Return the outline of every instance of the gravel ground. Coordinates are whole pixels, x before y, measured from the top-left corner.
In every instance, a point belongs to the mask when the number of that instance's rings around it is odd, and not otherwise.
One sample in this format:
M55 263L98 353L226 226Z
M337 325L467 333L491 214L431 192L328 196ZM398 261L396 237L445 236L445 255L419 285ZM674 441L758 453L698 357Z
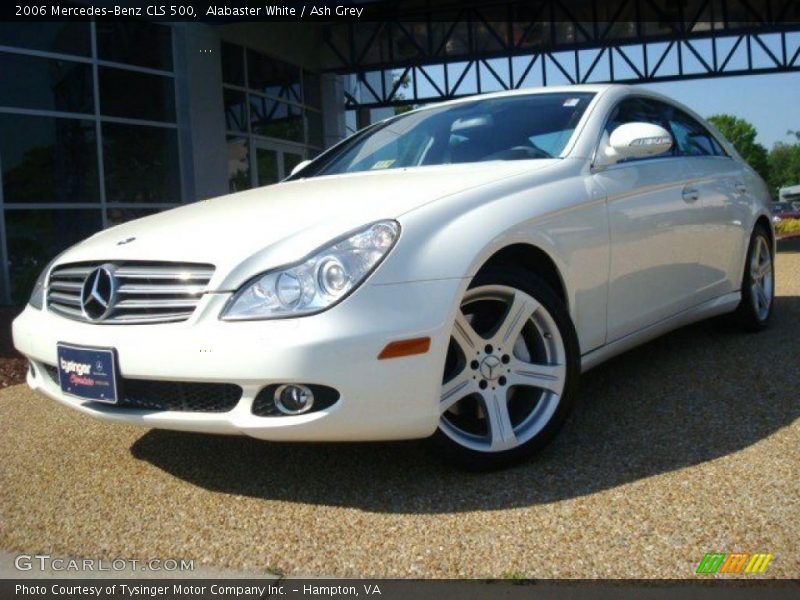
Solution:
M27 368L27 363L14 349L12 344L10 323L19 313L23 309L15 307L0 307L0 389L23 382Z
M689 578L706 551L770 552L774 557L763 577L800 578L800 396L800 243L778 254L776 311L772 329L755 336L741 334L713 322L682 329L599 367L584 377L578 410L557 441L533 462L500 473L469 474L453 471L429 459L420 443L272 445L248 439L145 430L96 422L17 386L0 391L0 548L7 551L44 552L65 557L186 558L211 567L299 575L461 577L582 577Z

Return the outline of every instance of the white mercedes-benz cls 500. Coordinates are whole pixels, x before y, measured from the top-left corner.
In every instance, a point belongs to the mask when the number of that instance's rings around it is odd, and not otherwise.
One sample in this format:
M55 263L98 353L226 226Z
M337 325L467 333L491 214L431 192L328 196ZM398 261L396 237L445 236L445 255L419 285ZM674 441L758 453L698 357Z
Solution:
M428 438L437 454L471 468L498 467L527 456L551 440L571 412L580 372L669 330L708 317L730 312L747 331L763 329L770 317L774 291L774 239L765 184L713 127L687 108L660 95L626 86L578 86L522 91L462 99L416 110L366 128L309 162L278 184L188 205L102 231L58 256L39 276L28 306L12 325L15 345L30 361L27 384L60 402L96 418L151 427L248 436L277 441L341 441Z

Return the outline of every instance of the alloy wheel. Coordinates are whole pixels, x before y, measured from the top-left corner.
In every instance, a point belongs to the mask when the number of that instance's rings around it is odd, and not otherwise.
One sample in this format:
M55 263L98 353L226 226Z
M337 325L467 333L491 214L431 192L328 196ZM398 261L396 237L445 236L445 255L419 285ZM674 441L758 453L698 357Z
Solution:
M565 345L560 332L552 316L544 306L529 294L508 286L489 285L468 289L457 315L447 355L440 405L440 430L459 445L480 452L502 452L518 447L531 439L546 426L557 409L565 387L567 374Z
M763 235L757 235L750 260L750 273L751 277L750 290L754 309L759 320L763 321L769 314L773 296L773 287L774 283L771 253L767 241Z

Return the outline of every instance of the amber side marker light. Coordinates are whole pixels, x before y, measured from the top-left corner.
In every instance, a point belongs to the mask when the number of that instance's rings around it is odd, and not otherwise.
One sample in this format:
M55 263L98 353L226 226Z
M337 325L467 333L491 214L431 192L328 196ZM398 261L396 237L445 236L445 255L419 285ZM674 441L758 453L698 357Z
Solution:
M427 353L430 347L431 339L428 337L417 338L397 341L389 343L381 352L378 356L379 360L395 358Z

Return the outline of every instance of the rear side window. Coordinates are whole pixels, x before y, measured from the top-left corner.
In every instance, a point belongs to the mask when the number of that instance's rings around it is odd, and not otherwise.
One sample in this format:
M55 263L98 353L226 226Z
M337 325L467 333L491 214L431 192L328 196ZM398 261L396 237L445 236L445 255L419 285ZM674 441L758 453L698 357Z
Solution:
M679 109L673 107L671 117L669 121L670 128L680 155L687 156L726 156L725 151L708 130L697 121Z

